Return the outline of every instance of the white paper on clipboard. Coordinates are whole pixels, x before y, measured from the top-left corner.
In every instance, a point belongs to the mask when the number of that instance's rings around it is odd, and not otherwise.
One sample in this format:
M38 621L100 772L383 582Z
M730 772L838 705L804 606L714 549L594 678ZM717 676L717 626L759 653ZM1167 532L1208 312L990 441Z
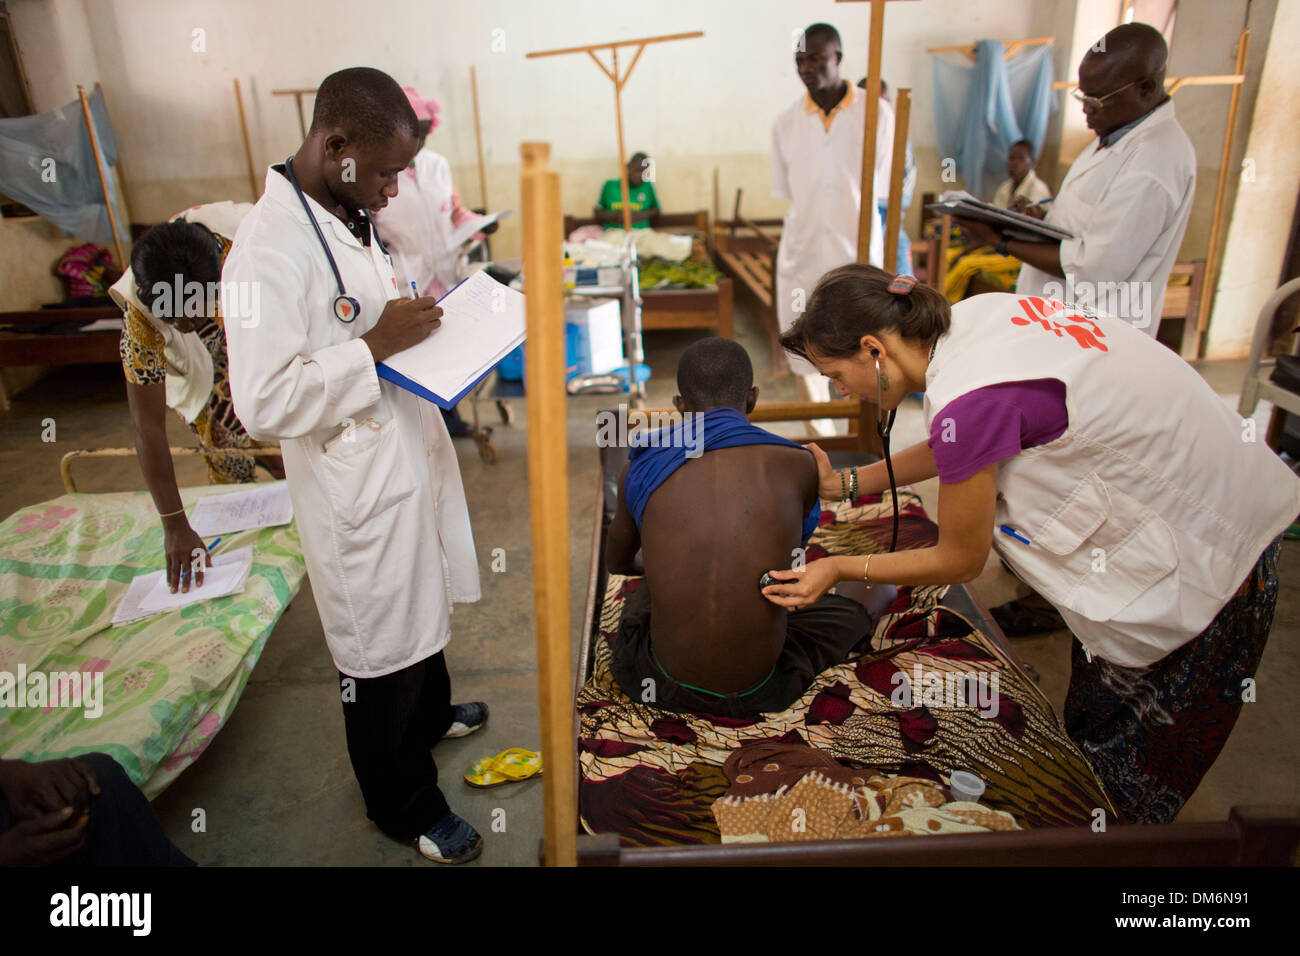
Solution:
M475 234L496 222L509 216L513 210L508 209L485 216L473 215L454 229L449 239L449 246L456 247L467 241Z

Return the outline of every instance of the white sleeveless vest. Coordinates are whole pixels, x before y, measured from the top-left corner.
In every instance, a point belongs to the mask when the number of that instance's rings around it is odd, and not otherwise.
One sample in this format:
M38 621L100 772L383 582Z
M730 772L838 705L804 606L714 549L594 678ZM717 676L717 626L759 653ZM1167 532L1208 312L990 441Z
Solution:
M1154 663L1200 634L1230 599L1269 544L1300 514L1300 481L1182 358L1118 318L1084 315L1057 302L1011 294L985 294L953 305L951 330L939 340L928 369L925 402L927 430L949 402L966 392L1006 381L1052 378L1064 382L1069 421L1065 434L1049 444L1029 449L997 465L997 526L1008 525L1030 541L1028 545L994 529L994 548L1024 581L1053 603L1089 653L1132 668Z

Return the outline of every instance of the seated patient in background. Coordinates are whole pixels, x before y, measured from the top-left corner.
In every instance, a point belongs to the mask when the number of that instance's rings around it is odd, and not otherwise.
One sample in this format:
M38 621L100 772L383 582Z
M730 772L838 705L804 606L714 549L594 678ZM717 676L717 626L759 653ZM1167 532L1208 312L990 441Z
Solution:
M819 523L818 470L812 454L800 445L750 424L746 417L758 398L746 350L730 339L708 338L689 346L679 362L675 405L687 421L635 440L620 482L618 507L607 536L606 563L612 573L637 574L636 554L642 552L645 580L627 599L612 654L612 676L633 700L672 710L740 717L784 710L800 698L819 673L842 660L870 630L869 616L861 603L832 594L790 613L763 599L758 582L768 568L787 566Z

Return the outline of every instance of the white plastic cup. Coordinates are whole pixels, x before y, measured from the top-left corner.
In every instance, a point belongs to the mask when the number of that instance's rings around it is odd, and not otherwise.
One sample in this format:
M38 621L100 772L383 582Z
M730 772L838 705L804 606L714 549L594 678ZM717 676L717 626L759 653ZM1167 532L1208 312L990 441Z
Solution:
M954 801L967 802L977 802L985 790L985 784L983 780L974 774L962 771L953 771L950 777L950 790Z

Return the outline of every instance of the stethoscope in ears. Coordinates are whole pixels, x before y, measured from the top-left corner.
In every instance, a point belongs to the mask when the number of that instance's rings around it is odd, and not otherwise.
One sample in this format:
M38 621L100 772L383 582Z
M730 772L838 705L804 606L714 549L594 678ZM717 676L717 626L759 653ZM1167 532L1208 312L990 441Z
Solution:
M340 272L327 242L301 188L298 183L292 169L292 157L284 161L287 178L293 187L305 211L328 261L337 283L339 294L334 298L332 307L335 317L345 324L352 324L360 314L361 307L357 299L348 295ZM382 253L387 256L387 251L371 221L371 235Z
M876 426L877 433L882 442L882 448L890 484L893 518L891 545L889 551L894 552L897 544L899 527L899 509L896 485L890 453L890 437L896 414L896 408L884 413L883 408L883 391L881 383L881 372L879 351L871 349L875 363L877 383Z

